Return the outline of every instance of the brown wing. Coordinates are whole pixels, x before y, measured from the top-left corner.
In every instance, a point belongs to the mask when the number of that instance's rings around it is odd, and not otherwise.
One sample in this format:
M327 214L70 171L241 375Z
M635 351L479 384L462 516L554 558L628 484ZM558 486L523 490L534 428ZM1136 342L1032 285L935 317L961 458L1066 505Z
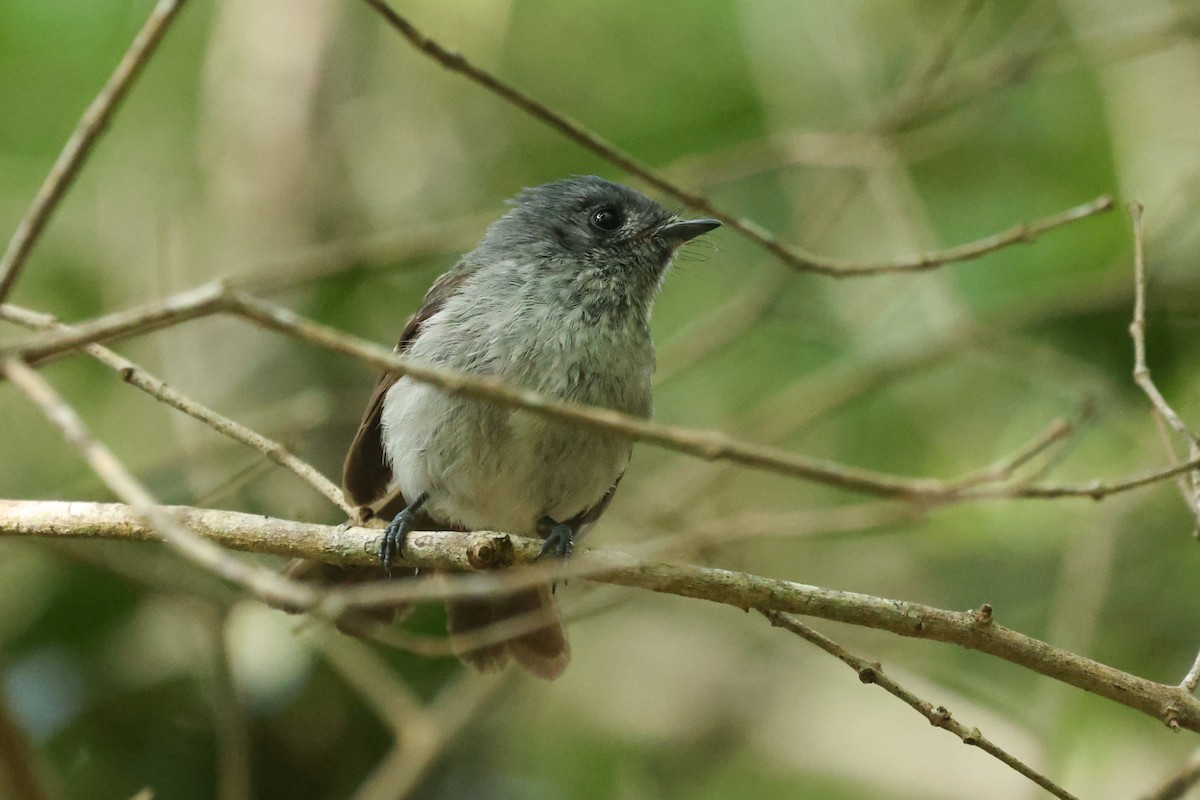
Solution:
M377 382L344 463L343 476L343 487L349 501L360 507L370 507L379 501L387 499L386 507L371 509L372 515L389 516L405 507L405 500L398 495L391 498L385 498L393 475L385 457L382 439L381 418L384 401L388 391L400 377L395 373L384 373ZM454 269L441 276L428 291L420 309L408 318L395 350L399 353L406 352L417 335L423 322L435 314L474 271L461 261Z

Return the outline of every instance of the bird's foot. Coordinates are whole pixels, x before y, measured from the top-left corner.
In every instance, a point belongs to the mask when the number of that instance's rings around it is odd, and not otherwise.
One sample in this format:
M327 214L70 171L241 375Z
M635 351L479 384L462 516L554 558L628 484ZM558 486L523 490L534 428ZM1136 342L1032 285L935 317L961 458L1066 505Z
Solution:
M562 559L569 557L573 552L575 532L569 525L562 523L557 523L552 526L541 547L539 554L535 557L535 561L547 555Z
M427 493L423 493L420 497L397 514L385 530L381 541L380 556L381 563L386 573L390 576L390 569L393 559L397 556L403 556L405 541L415 522L419 511L427 498Z
M572 527L564 523L557 523L547 520L550 524L550 529L537 556L533 559L537 561L548 555L561 560L568 559L573 552L575 532ZM551 584L552 593L556 590L557 582Z

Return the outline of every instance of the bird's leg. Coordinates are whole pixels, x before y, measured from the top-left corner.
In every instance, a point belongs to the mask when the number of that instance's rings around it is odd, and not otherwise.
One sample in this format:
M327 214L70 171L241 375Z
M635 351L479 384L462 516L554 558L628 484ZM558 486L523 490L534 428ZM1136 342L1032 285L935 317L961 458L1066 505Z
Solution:
M559 523L548 517L544 517L538 522L539 531L545 531L544 541L539 554L535 557L535 561L547 555L552 555L561 559L569 557L573 551L575 535L575 530L569 525L565 523Z
M576 532L573 527L565 523L559 523L548 517L544 517L538 524L539 530L546 532L543 544L538 554L534 560L536 561L547 555L564 560L570 556L573 551ZM556 590L557 582L551 584L552 593Z
M380 557L383 568L390 576L390 568L394 555L403 555L404 544L407 536L421 508L428 498L428 492L424 492L395 516L384 532L381 543Z

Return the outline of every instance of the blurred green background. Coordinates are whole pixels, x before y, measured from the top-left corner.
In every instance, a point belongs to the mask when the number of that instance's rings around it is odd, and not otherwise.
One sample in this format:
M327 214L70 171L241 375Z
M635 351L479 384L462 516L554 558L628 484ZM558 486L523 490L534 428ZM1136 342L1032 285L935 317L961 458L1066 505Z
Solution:
M161 799L395 797L393 770L416 773L415 798L1035 798L1041 790L977 750L965 747L801 640L727 607L574 581L558 595L580 617L571 627L575 663L554 685L516 674L481 682L456 663L347 640L260 606L158 546L0 540L0 679L8 747L24 737L49 797L122 799L148 787ZM923 2L406 0L396 7L436 39L727 207L822 255L881 260L962 243L1109 193L1145 202L1150 272L1148 350L1156 381L1184 418L1200 426L1200 3L1179 1ZM498 99L417 54L362 3L327 0L191 0L34 251L11 302L75 321L232 275L317 320L389 344L431 281L471 245L519 187L583 172L638 184ZM1055 482L1115 478L1167 463L1147 402L1130 380L1132 276L1129 217L1120 209L975 261L916 275L841 280L792 272L726 229L686 252L656 306L657 418L906 475L950 477L994 462L1085 402L1095 412L1048 466ZM1153 680L1177 684L1200 648L1200 554L1187 508L1170 483L1107 499L981 503L914 517L861 497L639 446L614 505L590 541L619 548L688 533L678 558L959 610L991 602L1001 623ZM1082 797L1138 797L1181 768L1197 744L1141 715L977 653L819 622L818 627ZM360 365L230 320L204 320L117 346L182 391L283 442L334 478L375 376ZM65 3L5 0L0 14L0 230L13 230L72 128L148 13L150 2ZM336 524L338 512L292 476L75 357L43 370L92 428L164 500ZM112 497L21 395L0 384L0 497L108 500ZM442 611L428 607L406 623L411 632L438 635ZM0 343L28 335L0 323Z

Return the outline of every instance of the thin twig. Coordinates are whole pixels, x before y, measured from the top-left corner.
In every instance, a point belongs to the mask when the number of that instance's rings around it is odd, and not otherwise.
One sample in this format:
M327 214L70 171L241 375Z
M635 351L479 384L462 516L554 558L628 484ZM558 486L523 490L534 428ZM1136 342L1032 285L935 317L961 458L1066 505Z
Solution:
M1047 231L1111 209L1114 201L1107 195L1048 217L1015 226L1003 232L960 246L888 262L862 262L824 258L779 240L769 231L752 220L737 216L716 206L706 196L686 190L578 123L555 111L508 83L466 60L461 54L449 50L424 34L382 0L364 0L414 47L447 69L463 75L607 161L674 199L713 217L774 255L794 269L837 277L863 276L886 273L924 271L950 263L975 259L1016 243L1029 243Z
M1200 700L1177 686L1156 683L1060 649L993 622L990 607L971 612L954 612L909 602L833 590L754 575L692 565L652 562L611 550L579 549L568 564L531 564L541 547L541 541L497 533L413 532L406 541L404 564L443 571L466 570L457 574L439 572L434 579L411 581L387 581L330 591L316 607L321 614L336 618L345 609L505 592L550 581L557 576L581 576L593 580L721 603L742 609L757 608L811 616L887 631L898 635L951 643L989 654L1155 717L1169 726L1200 732ZM212 540L235 549L350 564L377 564L381 530L346 526L332 527L208 509L156 507L154 516L177 520ZM159 538L155 528L145 523L146 510L115 504L0 500L0 535L67 537L79 536L142 540ZM521 563L520 570L496 568Z
M268 438L171 388L163 381L133 362L99 344L87 344L80 349L116 372L122 380L201 422L219 433L254 449L272 462L291 471L349 516L356 516L356 510L346 502L340 489L312 466L289 451L285 446ZM53 316L34 312L9 304L0 306L0 318L26 326L70 335L78 331L58 322Z
M1133 319L1129 328L1134 345L1135 359L1133 379L1150 400L1154 410L1186 443L1190 460L1200 459L1200 440L1187 426L1161 393L1152 379L1146 360L1145 327L1146 266L1145 261L1144 230L1142 218L1142 205L1135 201L1128 204L1134 234L1135 297ZM1200 531L1200 471L1194 470L1189 474L1190 486L1189 509L1197 521L1195 530Z
M272 570L233 557L220 547L189 529L161 507L142 485L103 444L95 440L75 412L37 372L20 360L8 359L0 363L0 368L14 385L24 393L80 454L92 469L118 497L126 501L139 516L155 533L190 559L227 580L245 587L258 596L303 607L316 605L316 594L311 588L286 579Z
M324 348L350 356L381 370L398 373L438 387L446 392L481 399L624 436L710 460L725 459L753 467L866 494L933 501L943 497L942 485L936 480L909 478L805 456L776 448L750 444L716 432L694 430L645 420L608 409L558 401L534 392L510 387L498 379L428 366L367 341L314 322L272 303L236 292L230 311L263 325Z
M239 292L218 283L183 292L153 303L117 312L74 326L68 332L43 334L30 341L0 349L0 358L45 359L94 342L105 341L220 312L232 313L262 326L358 359L375 368L400 374L436 386L449 393L473 397L663 446L710 460L725 459L753 467L878 496L922 499L931 502L943 498L942 486L935 480L906 478L739 441L722 434L655 423L608 409L555 400L531 391L511 388L497 378L426 365L344 332L318 324L274 303Z
M1070 437L1074 428L1074 420L1059 419L1054 421L1015 452L1004 457L983 470L960 479L955 485L961 488L1006 482L1022 467L1054 445Z
M105 85L89 105L37 193L31 205L15 231L0 262L0 304L9 295L42 231L130 87L152 55L185 0L159 0Z
M1200 456L1187 461L1174 464L1125 479L1108 482L1098 480L1083 484L1024 484L971 488L959 493L956 500L999 499L1034 499L1087 498L1098 501L1110 496L1162 482L1200 468Z
M773 611L760 611L773 625L789 630L842 661L857 673L860 681L865 684L874 684L901 700L926 718L933 726L943 728L956 736L965 744L977 747L1062 800L1077 800L1073 795L992 742L976 728L969 728L954 719L950 711L943 706L937 706L919 697L886 675L879 663L873 663L852 654L830 639L819 633L791 615Z
M1176 452L1171 438L1172 434L1166 422L1157 412L1153 417L1161 444L1172 465L1178 464L1180 460ZM1185 505L1192 505L1191 488L1187 476L1181 475L1176 477L1176 484Z
M437 387L450 394L460 394L641 441L711 461L724 460L754 468L859 493L929 504L941 504L981 499L1057 498L1077 496L1097 499L1158 482L1200 467L1200 458L1137 476L1109 483L1098 481L1082 486L1027 484L965 487L954 481L899 476L739 440L718 432L692 429L649 421L607 409L555 400L531 391L514 388L493 377L430 366L344 332L317 323L283 307L216 283L170 296L161 301L115 313L72 327L69 333L46 333L28 342L0 349L0 358L48 358L94 342L105 341L220 312L233 314L324 348L347 355L383 371L394 372Z
M1144 247L1144 229L1142 219L1143 206L1135 201L1127 204L1132 219L1134 236L1135 294L1134 314L1129 330L1134 343L1135 359L1133 374L1134 380L1151 401L1154 407L1175 431L1192 443L1197 442L1197 437L1187 426L1166 400L1152 380L1146 359L1145 334L1145 301L1146 273Z
M1129 330L1134 343L1135 361L1133 372L1134 381L1148 397L1159 419L1164 420L1187 444L1190 462L1196 463L1200 457L1200 442L1163 396L1152 379L1146 362L1145 326L1146 267L1145 262L1144 229L1142 217L1143 206L1135 201L1128 204L1134 232L1135 298L1133 317ZM1195 531L1200 532L1200 470L1193 469L1188 472L1190 487L1188 494L1188 504L1196 522ZM1200 653L1194 663L1181 682L1180 687L1192 694L1200 683ZM1168 447L1169 456L1176 461L1174 450Z
M1190 693L1195 693L1200 682L1200 654L1198 654L1192 666L1181 683L1181 688Z
M70 325L68 329L40 334L26 342L0 348L0 359L14 357L31 364L35 364L82 347L90 343L110 342L123 337L146 333L193 319L214 314L228 307L230 300L230 290L224 282L218 281L168 296L160 300L105 315L86 322Z

